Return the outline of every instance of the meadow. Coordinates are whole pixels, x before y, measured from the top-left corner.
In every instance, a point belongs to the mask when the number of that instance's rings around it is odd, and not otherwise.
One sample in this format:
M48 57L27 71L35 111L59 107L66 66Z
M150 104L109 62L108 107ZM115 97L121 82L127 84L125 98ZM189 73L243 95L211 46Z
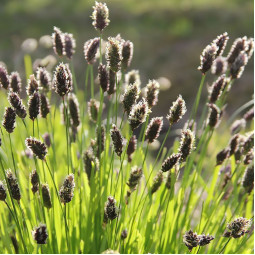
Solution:
M253 221L254 201L254 168L253 99L247 97L247 102L236 109L229 118L225 118L225 109L236 81L245 77L245 69L250 63L253 56L253 38L241 37L233 38L226 32L208 42L201 51L200 61L197 65L201 79L193 89L197 92L195 98L186 98L176 93L174 102L165 102L169 115L153 117L153 110L163 94L172 93L171 89L166 90L162 80L148 79L146 84L142 84L139 71L133 68L133 43L120 35L107 38L104 34L111 24L108 7L104 4L96 2L92 10L91 24L95 29L95 37L84 42L84 52L76 52L76 40L70 32L57 27L52 28L52 37L46 37L44 42L53 47L57 62L41 61L33 62L31 54L34 42L30 40L22 45L26 80L21 80L19 72L10 72L5 64L1 61L0 70L1 99L0 108L1 118L0 179L0 252L5 253L93 253L122 253L126 254L145 253L172 254L188 253L195 254L252 254L254 250L254 225ZM73 61L73 54L83 55L86 66L83 85L77 83L75 68ZM201 93L207 93L206 103L201 100ZM229 53L225 49L227 43L232 45ZM186 100L193 101L192 107L187 107ZM171 136L171 146L165 145ZM214 80L208 84L207 79Z

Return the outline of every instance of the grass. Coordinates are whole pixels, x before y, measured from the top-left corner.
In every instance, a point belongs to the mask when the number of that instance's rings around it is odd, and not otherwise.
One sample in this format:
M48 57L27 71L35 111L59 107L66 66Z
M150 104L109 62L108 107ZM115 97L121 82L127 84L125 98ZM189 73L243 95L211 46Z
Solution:
M71 119L67 97L59 98L52 89L47 95L51 102L51 108L47 118L37 118L34 122L27 117L23 121L17 117L15 130L10 135L1 125L0 169L0 180L6 180L5 169L11 169L16 175L22 197L19 204L9 192L10 187L6 181L7 198L0 202L0 250L4 253L101 253L109 249L122 253L165 253L176 254L189 252L183 241L183 235L190 229L199 234L210 234L215 238L210 244L193 248L191 254L237 253L252 254L254 247L252 241L253 229L239 239L222 237L227 224L238 217L253 218L254 191L247 193L241 183L246 167L243 162L244 155L238 163L233 156L229 157L220 165L216 166L216 154L227 146L231 135L229 130L230 124L224 118L218 129L201 124L207 119L206 115L198 116L197 123L201 123L194 132L196 144L196 149L189 154L186 162L181 162L169 171L171 175L170 190L165 184L168 173L163 173L164 181L153 195L151 189L154 179L161 167L163 161L169 156L180 151L180 132L174 132L175 124L170 128L167 118L163 118L168 131L164 134L160 134L159 140L163 140L158 149L156 158L152 158L145 133L149 118L144 121L139 141L131 162L127 161L127 149L130 138L133 134L119 98L122 93L124 70L117 84L116 94L109 96L94 82L97 74L98 61L93 65L88 65L85 74L85 90L78 90L75 77L75 71L71 63L75 93L80 103L81 121L75 140L69 130ZM102 123L105 127L105 148L98 158L98 164L93 160L90 178L88 178L83 159L84 152L91 146L91 139L96 139L96 127L101 127ZM32 136L42 141L42 134L50 133L51 145L44 161L34 156L30 157L25 154L25 138ZM60 202L59 191L66 175L74 173L75 186L72 200L66 204ZM132 193L127 204L125 197L129 189L127 183L133 166L142 167L143 175L136 190ZM112 145L110 129L114 122L126 140L121 156L117 156ZM203 75L200 83L197 88L198 92L192 109L188 109L186 119L196 119L198 107L204 107L207 112L209 107L200 104L200 98L207 76ZM114 196L119 213L116 219L104 223L104 207L109 196ZM47 244L37 244L30 232L41 223L46 224L48 236ZM89 97L97 99L100 103L97 122L91 122L87 112ZM46 182L49 186L52 204L50 209L43 206L43 201L40 186ZM33 194L29 175L35 168L38 172L40 181L39 192ZM222 186L224 175L220 173L221 168L231 165L232 175L226 186ZM0 92L2 100L0 106L1 114L7 104L7 91L2 88ZM27 78L32 73L30 56L26 54L24 60ZM229 93L223 93L224 98L220 97L216 105L223 107ZM175 137L172 146L167 150L165 142L170 135ZM241 135L253 130L253 125L247 122L246 128L240 131ZM250 104L235 110L235 116L242 115ZM64 125L59 105L61 99L64 103ZM120 235L125 228L128 236L123 240ZM103 62L101 45L99 63ZM184 126L184 119L179 122ZM119 115L122 121L117 121ZM67 61L64 57L60 61Z

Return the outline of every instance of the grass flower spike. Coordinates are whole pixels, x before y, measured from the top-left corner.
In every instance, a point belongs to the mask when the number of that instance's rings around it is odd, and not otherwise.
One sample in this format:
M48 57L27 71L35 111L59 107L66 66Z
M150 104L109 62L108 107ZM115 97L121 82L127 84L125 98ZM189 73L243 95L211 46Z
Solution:
M95 6L93 8L94 10L92 14L92 20L93 20L92 24L96 30L98 30L102 33L103 30L108 26L110 21L109 18L109 11L107 6L105 3L101 3L95 2Z
M38 157L39 159L44 160L46 155L47 155L47 148L45 144L35 138L31 137L30 138L26 138L25 143L28 149L32 152L33 152L34 156Z
M69 174L65 179L63 184L60 189L59 194L61 202L65 204L71 202L71 201L73 197L73 193L75 185L74 180L74 176L73 174Z

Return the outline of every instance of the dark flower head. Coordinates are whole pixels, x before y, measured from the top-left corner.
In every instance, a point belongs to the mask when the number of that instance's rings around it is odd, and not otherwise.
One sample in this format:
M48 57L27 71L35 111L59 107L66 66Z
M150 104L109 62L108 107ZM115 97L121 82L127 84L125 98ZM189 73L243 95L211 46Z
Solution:
M133 43L128 40L123 43L122 54L123 59L122 60L122 69L125 70L129 67L133 57Z
M12 197L19 202L21 198L20 188L18 182L16 178L12 172L11 169L7 169L9 170L6 170L6 180L9 187L10 192Z
M102 33L103 30L108 26L110 21L109 18L109 11L107 6L105 3L101 3L95 2L95 6L93 6L94 12L93 10L92 17L93 22L92 24L96 30L98 30Z
M40 95L40 113L42 118L46 118L49 113L50 113L50 106L48 98L42 93Z
M63 35L65 43L65 53L67 57L67 58L71 59L75 51L76 45L75 39L74 39L72 34L68 33L64 33Z
M162 164L161 170L164 172L166 172L170 170L177 164L178 164L179 160L181 156L181 154L179 153L174 154L176 153L173 154L169 157L166 159L165 160Z
M229 229L225 231L223 235L224 237L228 237L239 238L245 234L249 232L248 231L251 225L251 220L245 219L247 218L240 217L231 222L227 224L227 229Z
M143 123L145 122L146 118L148 115L150 111L148 105L147 101L143 98L143 99L133 106L130 113L128 117L128 120L132 130L136 129L137 128Z
M32 186L32 188L31 189L33 193L36 193L39 189L39 176L36 170L33 170L30 174L30 178Z
M136 102L139 96L140 92L140 90L137 83L133 83L135 84L128 85L126 86L122 101L123 105L124 111L129 115L133 106Z
M38 92L33 93L30 97L29 95L28 106L29 118L33 121L37 118L40 112L40 108L41 104L40 97Z
M218 107L217 105L213 104L209 104L209 113L207 119L207 125L208 125L212 128L216 128L219 124L220 123L221 111Z
M108 75L109 79L109 86L107 91L108 95L112 95L116 90L116 82L117 76L115 72L113 72L110 68L109 71Z
M161 185L163 181L163 172L160 170L159 170L153 180L151 190L151 194L155 193L159 188Z
M125 81L126 85L130 85L136 83L137 83L137 84L140 89L141 82L139 72L138 70L132 70L126 74L125 77Z
M50 134L46 132L46 134L45 132L42 136L45 143L48 148L51 146L51 141Z
M47 229L45 224L40 224L37 228L36 226L32 232L33 239L35 240L37 244L46 244L48 236Z
M0 201L5 201L5 200L7 196L6 189L2 181L0 181Z
M27 114L25 106L23 105L22 101L17 93L15 92L10 91L8 95L8 99L11 105L15 110L16 114L21 118L23 119L25 118Z
M98 36L97 38L91 39L86 42L85 41L84 48L84 55L86 60L88 64L92 65L96 60L96 56L100 43L100 39Z
M64 36L62 32L59 28L55 27L54 26L54 31L52 35L53 44L53 48L56 54L57 55L61 57L61 56L65 55L65 40Z
M36 92L38 92L39 88L38 82L35 77L33 73L28 80L28 83L26 88L26 92L28 96L30 96L34 94Z
M189 129L185 129L187 130L183 130L182 133L181 137L180 146L178 150L178 153L181 154L180 161L181 162L185 162L190 153L195 149L195 136L193 132Z
M248 62L248 58L247 54L243 51L241 52L240 52L238 56L237 56L235 60L232 64L230 68L230 73L231 79L239 79L241 76L244 70L244 69Z
M132 155L136 149L137 147L137 140L135 135L131 137L129 141L129 143L127 149L128 162L131 162L132 160Z
M255 133L251 132L246 135L248 135L244 141L243 144L243 153L246 154L254 147L254 134Z
M35 138L31 137L30 138L26 138L25 143L28 149L32 152L33 152L34 156L38 157L39 159L44 160L47 153L47 148L45 144Z
M116 205L116 200L113 198L115 197L109 196L106 203L105 202L104 213L104 222L107 223L109 219L110 221L111 219L111 221L118 217L118 209Z
M218 46L214 43L213 43L209 45L203 50L201 57L200 55L200 66L197 68L203 73L201 74L205 74L210 69L218 51Z
M79 103L75 94L71 93L68 96L68 103L70 115L71 121L71 125L77 127L80 125L80 118Z
M50 209L52 206L51 198L50 193L50 192L48 184L42 184L41 187L42 193L43 203L46 208Z
M6 106L5 111L2 123L3 127L5 128L8 133L12 133L14 131L16 120L16 115L15 110L11 107L7 107Z
M226 148L224 149L217 154L216 159L216 165L221 165L225 160L226 159L229 157L230 149L228 148Z
M246 53L248 57L249 60L251 57L252 57L254 49L254 38L249 38L247 41L247 46Z
M94 99L90 99L90 101L88 103L88 112L90 120L95 123L97 122L98 115L100 103Z
M109 37L108 40L106 47L106 55L105 53L108 68L110 68L113 72L117 73L120 69L122 60L122 46L123 42L118 39L119 38Z
M232 136L229 142L229 146L230 150L229 152L229 156L233 155L237 150L239 145L239 134L235 134L237 135Z
M210 235L209 235L201 234L203 235L198 235L199 242L198 243L199 246L204 246L208 244L213 240L214 240L214 237Z
M228 34L227 32L224 33L218 36L217 37L213 42L214 43L215 43L218 48L216 55L217 56L221 56L223 53L225 49L227 43L229 39Z
M63 97L69 93L71 90L72 92L72 75L70 70L68 64L66 64L60 63L56 68L53 79L53 87L54 87L57 94L59 94L59 96Z
M245 113L243 117L243 118L246 122L250 121L254 119L254 107L253 107Z
M0 86L1 86L5 89L7 90L9 87L10 83L9 76L7 70L4 66L0 65Z
M20 76L18 72L12 72L10 75L9 79L10 83L10 88L11 88L13 92L15 92L19 94L21 93L21 89L22 83L21 85L21 80Z
M248 165L243 176L242 182L242 186L244 187L248 194L249 193L250 193L254 187L254 166L253 164L249 166Z
M74 180L74 176L73 174L69 174L65 179L63 184L60 189L59 194L61 202L65 204L71 201L73 197L73 192L75 185Z
M167 116L168 122L169 120L170 125L174 125L173 124L178 122L183 116L186 112L187 111L185 101L183 99L181 95L180 94L175 102L173 102L173 103L169 110L169 114Z
M209 102L211 103L215 103L220 97L224 89L225 85L227 81L225 74L219 76L217 80L213 83L211 87L209 87Z
M231 126L230 131L231 129L231 133L232 135L240 132L241 130L241 129L245 128L246 124L246 121L243 119L238 119L240 120L235 120Z
M159 89L160 87L159 83L155 80L149 80L149 81L145 89L146 96L145 96L148 103L149 108L151 108L157 104L158 100Z
M89 181L91 176L93 166L96 171L98 167L98 160L95 156L93 152L93 150L90 146L90 148L84 152L83 157L84 169L87 175Z
M43 67L38 67L37 70L36 75L37 73L37 78L39 85L40 89L44 90L45 92L49 92L47 91L51 90L51 78L49 72Z
M146 138L148 141L148 143L153 143L158 137L162 128L163 124L163 117L154 117L156 118L152 118L147 128L146 133Z
M184 244L188 247L189 251L191 252L193 248L197 247L199 244L199 238L197 234L198 233L196 233L191 230L187 231L183 236L183 240Z
M124 229L121 233L121 238L122 240L126 239L128 234L127 229Z
M245 156L243 161L244 165L248 165L251 164L254 159L254 148L253 148L248 152L247 153Z
M120 157L122 153L124 144L124 139L122 135L121 134L121 133L116 126L116 125L113 124L112 127L112 129L110 130L112 142L114 147L115 153Z
M228 64L226 58L220 56L218 57L213 61L211 69L212 74L219 75L226 73L228 66Z
M109 77L107 69L105 65L101 64L100 64L98 68L99 83L103 91L104 92L108 91L109 85Z
M128 195L129 194L130 194L134 191L135 191L140 180L143 175L143 173L142 168L137 168L139 167L135 166L133 167L132 167L129 179L127 183L127 184L129 187Z
M96 129L96 133L97 137L96 139L97 149L96 154L99 158L100 156L100 154L104 151L105 147L105 128L102 124L100 128L98 126Z
M172 176L170 175L172 175L171 171L169 171L166 179L165 186L166 188L170 190L171 188L171 184L172 180L171 182Z
M247 49L247 38L246 36L242 38L237 38L234 42L229 53L227 57L228 62L230 65L234 63L240 52L248 50Z

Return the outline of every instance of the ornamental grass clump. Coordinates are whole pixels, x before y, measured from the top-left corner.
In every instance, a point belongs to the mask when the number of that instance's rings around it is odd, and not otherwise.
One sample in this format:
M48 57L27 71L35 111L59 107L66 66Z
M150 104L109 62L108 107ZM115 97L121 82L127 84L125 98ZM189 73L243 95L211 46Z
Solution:
M250 85L245 70L250 68L254 45L253 38L245 36L234 40L226 32L210 39L209 44L203 51L199 61L199 53L193 52L200 70L180 70L174 75L182 81L185 73L195 73L187 83L190 87L182 96L175 93L179 84L169 80L170 70L166 77L157 78L151 69L148 77L143 66L137 66L136 60L140 54L130 39L128 30L112 35L110 29L110 15L106 3L95 2L91 18L91 27L94 34L81 41L70 31L49 27L48 32L53 34L44 36L39 40L30 38L23 43L20 57L24 55L24 61L15 62L15 73L1 61L0 70L0 112L2 119L0 130L0 247L1 253L44 254L184 254L190 252L194 254L253 254L254 247L253 243L254 165L253 102L249 95L246 102L240 103L247 95L241 96L242 92ZM240 98L235 103L233 89L238 89ZM231 40L235 42L226 54L226 45ZM201 78L200 85L196 78L195 71ZM48 44L38 55L36 51ZM197 91L195 98L189 90ZM169 54L165 51L163 55L166 60ZM173 102L163 102L171 97ZM46 58L40 55L48 51ZM148 59L154 59L154 55L148 55ZM85 22L84 31L89 31ZM18 65L25 62L25 68ZM119 23L123 17L117 16ZM42 59L33 59L38 56Z

